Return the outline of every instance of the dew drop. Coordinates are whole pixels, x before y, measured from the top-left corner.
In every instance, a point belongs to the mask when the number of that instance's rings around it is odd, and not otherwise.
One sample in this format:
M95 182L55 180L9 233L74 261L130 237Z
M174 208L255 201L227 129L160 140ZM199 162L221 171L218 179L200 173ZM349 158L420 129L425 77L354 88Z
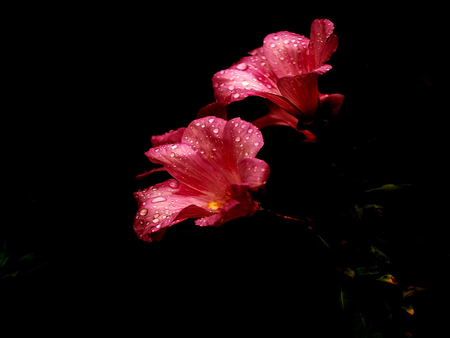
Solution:
M175 153L172 152L170 155L171 158L174 158L175 157Z
M169 187L173 188L174 189L178 188L179 186L179 182L177 181L172 181L169 183Z
M241 63L237 65L236 68L240 70L246 70L248 67L249 66L245 63Z
M235 89L236 88L232 85L231 85L227 88L231 91Z
M254 144L255 146L259 146L259 142L255 142Z
M272 48L273 48L277 45L275 43L271 43L270 46Z
M246 132L251 133L253 132L253 129L247 129L249 130Z
M205 128L205 124L201 124L201 128Z
M148 211L148 209L144 209L146 208L142 209L141 209L139 213L142 217L143 216L147 215Z
M274 35L273 38L274 40L278 40L279 38L279 36L278 35Z
M242 84L244 86L248 86L249 84L249 82L247 81L243 81Z
M217 129L216 127L214 130L213 128L213 133L217 134L219 131L218 127Z
M170 148L175 149L177 148L177 145L171 145L173 146Z
M239 95L241 94L237 93L233 95L234 98L238 98L241 96Z
M209 123L213 123L215 119L213 118L211 118L207 121L209 121Z
M155 218L155 220L154 218L152 222L155 223L153 224L159 223L160 219L159 221L159 218Z
M166 198L164 197L155 197L157 198L153 198L151 202L153 203L157 203L166 201Z
M235 141L238 142L242 139L238 136L238 137L235 138Z

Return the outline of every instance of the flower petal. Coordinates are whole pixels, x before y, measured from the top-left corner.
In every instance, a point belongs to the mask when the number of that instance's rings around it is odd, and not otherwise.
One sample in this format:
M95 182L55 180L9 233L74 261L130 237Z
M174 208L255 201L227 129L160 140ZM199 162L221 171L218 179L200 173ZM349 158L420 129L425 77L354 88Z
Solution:
M281 31L281 32L270 34L265 38L263 47L264 53L273 71L278 78L289 76L294 76L302 74L307 70L303 68L303 61L308 47L309 39L301 35L285 31Z
M320 67L324 62L328 61L331 56L335 51L338 44L338 37L332 34L334 27L333 23L331 21L324 19L315 19L311 26L310 40L311 38L309 51L315 62L314 69Z
M313 142L316 140L316 136L307 130L300 130L297 128L299 120L295 117L268 100L267 104L270 110L268 114L252 122L256 126L261 129L262 128L274 125L287 126L292 128L304 135L305 139L303 142Z
M265 161L255 158L246 158L240 162L240 174L242 182L248 184L250 188L257 188L265 185L269 176L270 170L268 165Z
M318 74L314 73L309 73L311 74L281 78L278 82L278 86L284 97L285 97L297 107L301 112L297 117L304 122L308 122L312 120L319 104L318 79Z
M166 229L168 227L189 218L207 217L218 212L206 208L208 201L208 197L184 185L173 179L157 184L147 189L134 193L139 209L136 215L134 223L134 229L140 238L146 241L160 240Z
M225 120L227 120L227 112L226 107L219 104L215 102L213 102L204 107L199 110L197 114L197 118L201 118L209 116L213 116L221 118Z
M328 106L331 111L331 116L336 116L339 112L341 108L343 101L345 97L343 94L336 93L334 94L320 94L319 96L321 106Z
M181 141L181 137L183 133L186 128L183 127L176 130L172 130L162 135L155 135L151 137L152 148L163 144L172 143L177 143Z
M239 164L242 159L255 157L258 152L264 143L261 133L257 127L250 123L237 118L227 121L209 116L193 121L188 127L183 135L183 142L189 145L195 151L197 151L196 156L200 157L211 166L213 167L215 172L220 173L223 177L227 179L229 188L234 183L240 182L239 169Z
M224 141L227 148L231 150L232 154L232 160L236 165L246 158L254 158L264 144L264 142L260 130L251 123L238 118L234 118L226 123L224 133ZM234 181L235 183L240 181Z
M213 226L217 227L230 220L241 217L253 215L256 211L258 207L258 203L253 200L252 196L248 193L249 185L247 184L233 184L231 190L231 199L219 210L219 214L214 215L199 219L195 223L196 225L203 226Z
M261 96L260 93L269 93L279 95L279 91L276 87L276 82L269 77L265 77L259 70L255 69L250 65L248 65L246 70L242 70L232 67L228 69L220 71L213 76L214 95L215 95L217 103L224 106L236 101L239 101L251 95ZM241 66L244 63L240 63Z
M160 164L164 165L165 169L176 179L182 183L192 188L211 196L223 196L225 199L226 190L229 186L228 177L224 175L224 171L217 171L205 158L198 155L189 145L181 143L163 145L151 149L144 154L154 163Z

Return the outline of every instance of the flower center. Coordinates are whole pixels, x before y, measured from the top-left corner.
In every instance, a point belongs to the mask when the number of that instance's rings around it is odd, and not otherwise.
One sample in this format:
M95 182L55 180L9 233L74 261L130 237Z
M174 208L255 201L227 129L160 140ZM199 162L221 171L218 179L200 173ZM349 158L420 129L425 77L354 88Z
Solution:
M207 208L211 209L212 210L217 210L221 208L223 206L221 205L216 201L212 201L207 204Z

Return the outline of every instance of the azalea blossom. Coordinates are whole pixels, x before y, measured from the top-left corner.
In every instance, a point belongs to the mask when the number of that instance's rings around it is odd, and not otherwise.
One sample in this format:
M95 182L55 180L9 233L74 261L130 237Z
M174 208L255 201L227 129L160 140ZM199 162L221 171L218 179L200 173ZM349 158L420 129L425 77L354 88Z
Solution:
M250 52L250 56L245 57L229 68L216 73L212 79L216 101L200 110L198 117L208 114L212 114L222 117L226 117L225 106L233 102L239 101L249 96L259 96L272 101L269 105L270 111L267 115L253 122L260 128L270 125L286 125L297 129L298 121L305 125L312 122L318 108L326 104L331 110L331 114L337 114L343 101L344 96L340 94L320 94L318 90L318 76L333 68L325 63L335 51L338 45L338 37L332 33L335 25L330 21L325 19L316 19L311 26L310 39L298 34L286 31L270 34L264 39L263 46Z
M174 178L134 193L139 208L134 221L134 229L140 238L146 241L160 240L168 227L189 218L196 218L195 224L201 226L218 226L232 219L244 216L250 216L256 212L258 205L249 193L265 185L270 171L267 163L254 157L264 144L260 130L252 124L237 118L228 121L215 117L209 116L192 121L187 128L183 128L152 138L152 147L146 154L150 161L163 167Z

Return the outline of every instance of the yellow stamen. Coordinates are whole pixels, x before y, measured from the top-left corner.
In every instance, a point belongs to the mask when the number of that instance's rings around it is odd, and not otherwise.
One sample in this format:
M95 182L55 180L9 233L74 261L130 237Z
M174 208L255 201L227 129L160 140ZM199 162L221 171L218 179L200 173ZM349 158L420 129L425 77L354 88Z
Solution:
M222 207L219 203L215 201L212 201L207 204L207 208L211 209L212 210L217 210L221 208Z

